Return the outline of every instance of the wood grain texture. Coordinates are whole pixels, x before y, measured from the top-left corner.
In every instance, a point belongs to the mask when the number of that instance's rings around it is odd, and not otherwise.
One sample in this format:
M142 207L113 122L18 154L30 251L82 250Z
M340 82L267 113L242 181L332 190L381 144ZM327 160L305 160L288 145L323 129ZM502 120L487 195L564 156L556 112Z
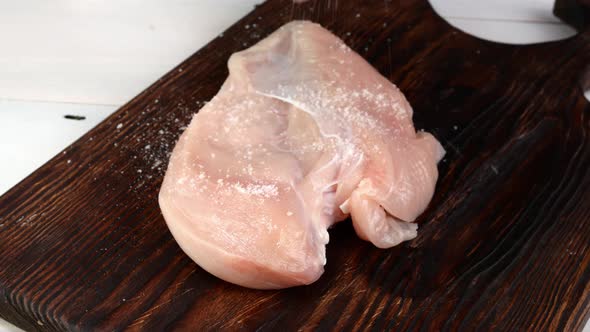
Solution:
M527 46L500 45L479 40L453 29L434 13L426 0L361 0L357 1L313 0L302 5L293 5L290 0L273 0L266 2L3 196L0 200L0 316L25 329L54 331L167 330L247 330L274 331L278 329L436 331L440 330L557 331L580 331L590 315L590 110L579 84L584 69L590 62L590 45L587 33L559 42ZM169 153L191 115L216 93L227 74L226 61L231 53L252 44L291 19L309 19L320 23L335 33L403 90L414 108L416 126L436 134L449 153L440 165L440 182L430 207L419 219L419 238L389 250L380 250L358 239L348 221L331 230L326 273L313 285L278 291L255 291L228 284L206 273L182 253L169 233L158 208L157 197Z

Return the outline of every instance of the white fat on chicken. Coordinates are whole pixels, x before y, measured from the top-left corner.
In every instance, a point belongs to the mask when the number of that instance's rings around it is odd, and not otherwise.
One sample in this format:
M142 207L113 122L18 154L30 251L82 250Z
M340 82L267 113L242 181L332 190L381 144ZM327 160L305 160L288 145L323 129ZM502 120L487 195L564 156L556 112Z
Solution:
M224 280L250 288L275 289L314 283L322 274L326 263L325 247L329 240L328 227L351 216L354 228L359 236L380 248L389 248L417 236L417 225L413 222L425 209L432 198L438 175L437 164L444 154L443 148L433 136L425 132L416 133L412 120L412 109L400 90L386 79L334 35L319 25L303 21L288 23L251 48L234 54L229 61L229 76L217 95L196 114L174 149L159 196L160 206L170 231L183 250L201 267Z

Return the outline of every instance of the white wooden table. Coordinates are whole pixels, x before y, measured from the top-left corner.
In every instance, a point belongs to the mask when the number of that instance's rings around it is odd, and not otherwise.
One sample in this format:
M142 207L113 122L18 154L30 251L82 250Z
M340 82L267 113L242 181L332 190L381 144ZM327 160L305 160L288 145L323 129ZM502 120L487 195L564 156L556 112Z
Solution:
M45 1L41 0L0 0L0 157L0 195L17 183L99 122L252 9L260 0L86 0L82 1L66 0ZM572 29L562 24L551 14L552 0L431 0L435 9L456 27L485 39L510 43L529 43L560 39L575 34ZM0 331L20 331L0 319ZM79 121L64 119L66 114L86 116L85 120ZM590 325L585 328L585 332L590 332Z

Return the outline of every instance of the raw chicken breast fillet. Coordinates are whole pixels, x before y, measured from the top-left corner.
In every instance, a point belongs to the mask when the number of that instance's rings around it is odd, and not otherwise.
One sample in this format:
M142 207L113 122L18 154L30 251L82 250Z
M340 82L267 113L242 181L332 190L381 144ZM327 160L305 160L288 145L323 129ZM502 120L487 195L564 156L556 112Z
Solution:
M196 114L174 149L159 197L161 209L170 230L182 249L205 270L227 281L251 288L274 289L313 283L322 275L326 261L325 247L329 240L327 228L351 215L354 227L359 236L380 248L389 248L417 236L417 225L412 223L424 210L431 199L438 176L437 163L444 155L444 150L433 136L424 132L416 133L412 121L412 109L401 92L333 34L316 24L297 20L287 24L253 47L233 55L229 61L229 76L217 95Z

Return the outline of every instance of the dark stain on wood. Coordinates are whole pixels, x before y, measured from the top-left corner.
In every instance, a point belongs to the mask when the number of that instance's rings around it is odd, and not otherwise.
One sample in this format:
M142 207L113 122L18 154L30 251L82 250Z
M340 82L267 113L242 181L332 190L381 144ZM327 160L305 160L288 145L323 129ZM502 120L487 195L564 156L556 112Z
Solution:
M563 41L526 46L509 46L484 41L459 32L437 16L425 0L406 1L375 0L353 1L317 0L300 5L278 0L266 2L0 198L0 316L27 330L146 330L248 330L273 331L278 329L436 331L441 330L580 331L590 314L590 106L584 98L579 83L590 58L590 45L587 32ZM313 285L278 291L255 291L228 284L205 272L183 254L168 232L156 200L170 150L193 114L216 93L227 75L226 62L231 53L253 44L291 19L315 20L334 32L404 91L414 108L416 125L436 134L449 153L440 165L440 181L430 207L419 219L420 229L418 239L389 250L380 250L358 239L348 221L332 229L325 275Z

